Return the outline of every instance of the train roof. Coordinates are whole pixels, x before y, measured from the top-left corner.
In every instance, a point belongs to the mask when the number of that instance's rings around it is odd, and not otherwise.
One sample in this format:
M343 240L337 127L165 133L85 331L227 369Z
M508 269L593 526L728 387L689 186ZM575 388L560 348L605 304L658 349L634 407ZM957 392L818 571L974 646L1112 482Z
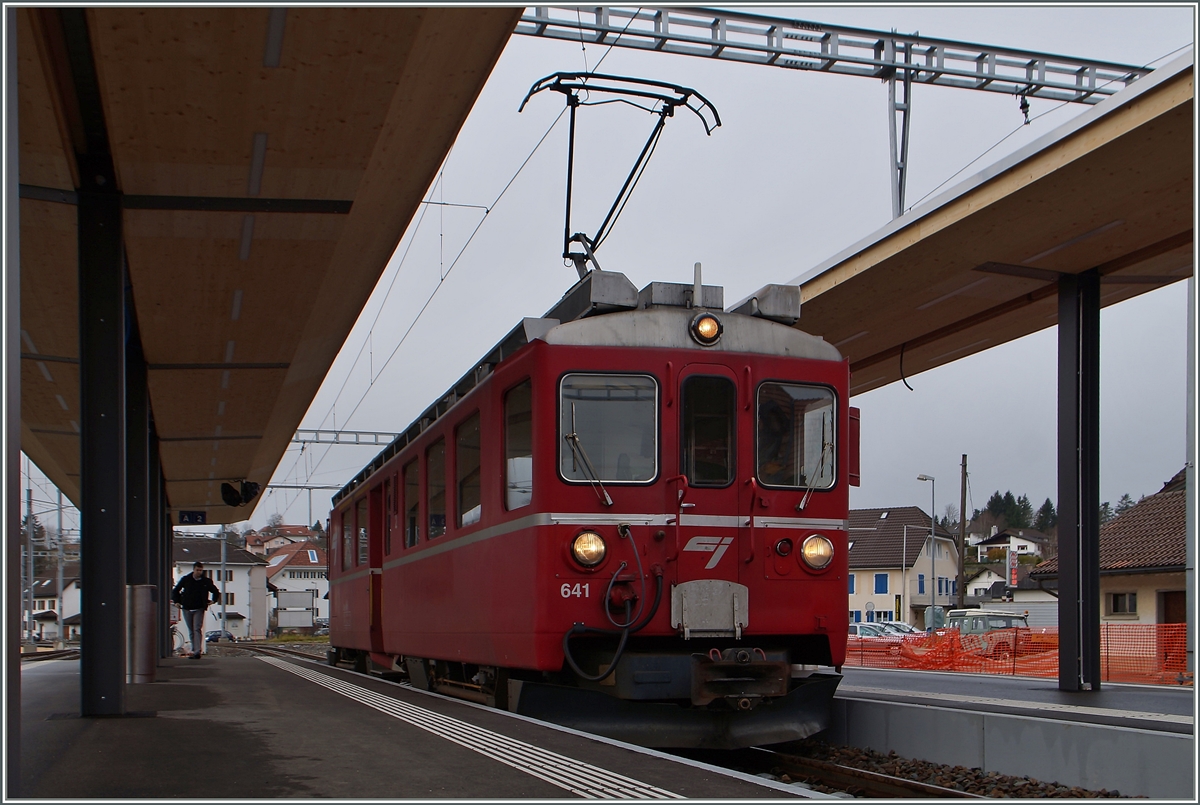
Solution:
M542 318L525 318L474 367L416 419L331 499L335 507L491 373L494 367L532 341L539 340L558 345L659 348L745 353L834 361L843 359L839 351L825 340L793 328L800 315L799 286L767 285L731 311L723 311L723 287L655 282L638 291L625 275L617 272L593 270L584 276ZM702 347L688 336L688 324L698 309L722 311L723 333L717 344ZM698 289L703 305L692 307Z

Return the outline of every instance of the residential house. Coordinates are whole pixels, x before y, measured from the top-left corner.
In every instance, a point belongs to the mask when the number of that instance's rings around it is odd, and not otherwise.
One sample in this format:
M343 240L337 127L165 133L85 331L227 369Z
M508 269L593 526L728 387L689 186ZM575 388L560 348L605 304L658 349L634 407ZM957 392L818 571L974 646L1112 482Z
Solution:
M1028 555L1044 557L1051 540L1047 535L1031 528L1008 528L1003 530L999 530L994 534L975 543L980 555L980 561L986 561L989 550L999 549L1005 553L1010 550L1015 551L1019 556Z
M1100 528L1100 618L1102 623L1187 623L1186 588L1186 531L1185 520L1186 498L1184 474L1183 469L1158 492L1145 498ZM1054 557L1034 567L1030 575L1034 581L1058 580L1058 559Z
M225 578L221 579L221 540L216 538L175 537L173 553L173 571L175 580L192 571L193 564L198 561L204 563L204 571L220 589L224 583L224 597L225 629L240 638L262 638L266 636L269 615L266 560L242 549L227 546L225 560ZM210 606L206 614L204 627L205 631L222 629L222 606Z
M287 545L305 542L317 536L316 532L307 526L297 525L268 526L257 532L248 532L245 536L247 550L253 553L266 556L271 554L276 550Z
M931 558L929 533L930 517L919 508L910 506L887 509L864 509L850 511L848 593L850 622L900 620L924 629L924 609L932 603L947 608L956 604L958 555L954 536L939 526L936 531L936 545Z
M1003 573L1003 568L997 565L993 567L983 566L965 579L966 601L967 606L978 605L980 601L989 601L997 597L1003 597L1006 584L1006 579ZM995 595L993 587L998 584L1000 585L1000 596Z
M275 591L312 591L314 600L314 618L328 618L329 602L327 596L329 587L326 552L314 542L302 542L286 545L272 553L268 558L267 571L270 584ZM271 608L276 608L276 599L272 597Z
M80 612L78 584L79 567L76 563L64 564L63 573L63 592L59 594L57 573L35 579L33 586L33 618L36 637L40 640L58 640L58 617L61 606L64 619ZM25 605L25 598L22 597L22 609Z

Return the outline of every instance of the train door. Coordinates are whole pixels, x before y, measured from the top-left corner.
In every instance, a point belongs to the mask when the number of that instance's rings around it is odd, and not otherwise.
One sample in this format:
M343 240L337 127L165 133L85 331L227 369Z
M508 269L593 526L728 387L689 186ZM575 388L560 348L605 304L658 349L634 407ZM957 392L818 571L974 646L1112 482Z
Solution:
M384 551L384 536L388 519L384 504L391 499L391 478L387 477L383 483L370 491L369 498L368 559L369 630L371 651L382 652L382 567Z
M674 484L669 485L678 513L677 544L680 581L718 580L739 583L744 549L746 496L740 488L737 469L739 418L738 394L736 376L726 367L704 364L688 364L681 369L678 388L679 434L679 472Z

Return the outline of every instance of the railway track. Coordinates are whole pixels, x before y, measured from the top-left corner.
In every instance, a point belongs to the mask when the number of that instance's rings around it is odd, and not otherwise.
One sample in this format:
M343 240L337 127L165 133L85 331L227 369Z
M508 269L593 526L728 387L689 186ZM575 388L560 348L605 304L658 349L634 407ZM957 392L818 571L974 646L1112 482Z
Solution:
M840 764L766 750L757 750L767 755L771 768L780 770L794 780L814 782L859 796L871 798L988 798L983 795L968 793L964 791Z
M723 767L760 775L767 775L785 782L799 782L815 788L842 791L858 797L875 798L987 798L982 795L837 763L761 748L728 751L702 750L681 753L688 757Z
M21 662L33 662L58 659L72 659L80 657L80 650L76 648L55 651L26 653L21 655Z

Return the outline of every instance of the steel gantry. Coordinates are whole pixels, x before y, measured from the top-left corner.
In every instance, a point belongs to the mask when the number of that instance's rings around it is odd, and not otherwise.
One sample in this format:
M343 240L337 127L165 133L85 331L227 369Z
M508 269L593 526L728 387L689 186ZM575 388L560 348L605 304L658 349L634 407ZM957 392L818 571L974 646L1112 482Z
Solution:
M515 29L516 34L709 58L784 68L865 77L888 82L891 199L894 219L904 212L912 84L925 84L1006 94L1020 98L1023 111L1028 97L1093 105L1151 72L1150 68L907 34L705 8L686 8L536 7L526 11Z

